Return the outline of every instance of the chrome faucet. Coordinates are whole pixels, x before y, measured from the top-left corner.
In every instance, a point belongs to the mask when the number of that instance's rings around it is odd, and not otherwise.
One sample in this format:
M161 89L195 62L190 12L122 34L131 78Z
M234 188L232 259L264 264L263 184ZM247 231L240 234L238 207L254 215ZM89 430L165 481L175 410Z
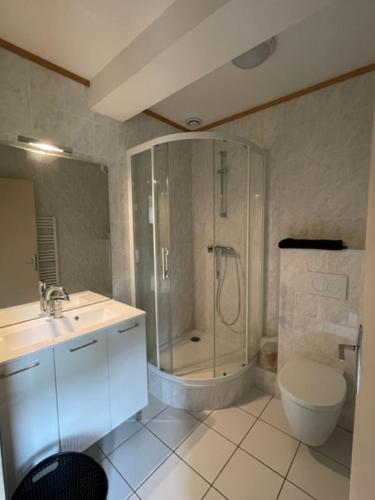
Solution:
M53 286L49 287L44 283L40 282L39 286L40 298L40 303L41 311L46 314L50 317L57 319L62 317L62 301L65 300L69 301L70 299L69 295L63 287L59 286Z

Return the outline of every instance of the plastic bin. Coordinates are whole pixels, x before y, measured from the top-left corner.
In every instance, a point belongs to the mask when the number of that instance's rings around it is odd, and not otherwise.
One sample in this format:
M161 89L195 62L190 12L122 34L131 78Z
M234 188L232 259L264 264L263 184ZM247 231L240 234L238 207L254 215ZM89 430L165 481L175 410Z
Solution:
M45 459L33 468L26 476L16 490L11 500L103 500L107 499L108 483L104 469L90 457L82 453L70 452L63 452L51 456Z

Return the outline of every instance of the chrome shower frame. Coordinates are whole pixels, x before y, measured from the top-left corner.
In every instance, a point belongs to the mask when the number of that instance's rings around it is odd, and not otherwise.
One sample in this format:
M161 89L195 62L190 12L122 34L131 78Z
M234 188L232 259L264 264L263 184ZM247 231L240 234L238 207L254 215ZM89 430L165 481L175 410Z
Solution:
M250 152L254 152L263 157L264 167L266 167L268 151L253 142L236 136L229 136L215 132L182 132L159 137L133 147L127 150L126 159L126 164L128 184L129 250L129 261L131 296L131 304L136 306L135 253L133 219L132 161L132 156L150 150L151 152L151 166L152 178L154 178L155 168L155 147L167 143L190 140L208 140L229 142L244 146L248 151L248 160L247 169L250 174ZM224 178L227 174L227 167L223 165L224 158L222 157L221 169L225 169L225 172L216 171L221 175L222 180L221 191L221 209L220 216L225 218L227 209L226 205L225 180ZM155 304L156 326L156 340L158 346L159 344L158 298L159 290L158 280L155 280ZM246 282L249 278L250 245L248 240L246 247ZM250 182L247 189L247 196L248 200L247 209L247 225L249 228L250 222ZM245 331L249 333L249 316L248 307L245 307ZM249 362L248 350L248 333L245 336L245 360L246 366ZM156 354L157 367L160 371L160 354L158 348ZM249 293L247 283L246 284L245 303L249 304ZM158 256L154 254L154 271L156 276L156 261ZM229 254L229 247L219 249ZM155 211L155 204L153 204L153 215L154 221L156 216ZM262 218L262 228L264 225L264 209L263 207ZM155 187L152 186L153 197ZM216 252L219 248L211 248ZM156 229L155 224L153 229L155 234ZM258 291L263 295L263 290ZM215 356L215 344L214 346L214 358ZM261 272L263 273L263 262ZM263 234L262 242L265 239ZM263 310L260 315L263 317ZM265 173L266 168L264 168L264 177ZM247 239L250 240L250 234Z

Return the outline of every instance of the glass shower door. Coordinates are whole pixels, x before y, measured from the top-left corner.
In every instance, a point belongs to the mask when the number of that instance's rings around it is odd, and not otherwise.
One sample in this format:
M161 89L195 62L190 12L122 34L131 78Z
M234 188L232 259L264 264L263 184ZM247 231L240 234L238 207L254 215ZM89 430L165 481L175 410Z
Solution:
M171 275L170 220L169 166L168 149L168 144L163 144L153 147L153 175L154 179L153 186L154 250L155 274L156 316L156 320L158 336L159 364L160 369L169 373L173 373L172 358L171 304Z
M214 231L215 237L214 254L215 266L214 289L215 293L214 302L214 335L215 339L214 376L223 376L232 374L247 363L248 309L248 257L249 207L249 170L248 147L225 141L215 141L215 147L213 173L214 177Z
M169 233L169 197L167 144L164 144L134 155L131 160L134 251L135 306L146 311L146 324L148 361L164 371L172 373L171 327L170 316L170 267L169 262L170 256Z
M153 234L154 230L153 201L153 184L152 161L151 150L147 150L141 153L133 155L131 159L132 193L133 226L134 248L134 282L135 295L133 299L137 307L146 311L147 351L148 360L155 365L158 365L158 348L156 322L156 308Z

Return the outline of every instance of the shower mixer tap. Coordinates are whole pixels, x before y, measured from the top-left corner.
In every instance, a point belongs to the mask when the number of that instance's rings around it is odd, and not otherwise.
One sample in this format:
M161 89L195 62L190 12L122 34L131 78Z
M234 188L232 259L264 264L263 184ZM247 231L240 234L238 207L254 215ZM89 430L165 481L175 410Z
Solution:
M233 247L227 246L216 245L215 247L215 251L218 253L219 253L224 256L231 256L235 255L235 251Z
M233 256L235 255L235 251L233 247L220 245L215 245L209 244L208 246L207 244L207 249L208 253L213 253L215 250L215 254L219 254L225 256Z
M232 257L236 258L236 253L234 248L229 246L208 244L207 249L208 253L215 253L215 270L216 278L220 280L221 274L221 269L222 265L221 262L223 256L226 262L226 257Z

